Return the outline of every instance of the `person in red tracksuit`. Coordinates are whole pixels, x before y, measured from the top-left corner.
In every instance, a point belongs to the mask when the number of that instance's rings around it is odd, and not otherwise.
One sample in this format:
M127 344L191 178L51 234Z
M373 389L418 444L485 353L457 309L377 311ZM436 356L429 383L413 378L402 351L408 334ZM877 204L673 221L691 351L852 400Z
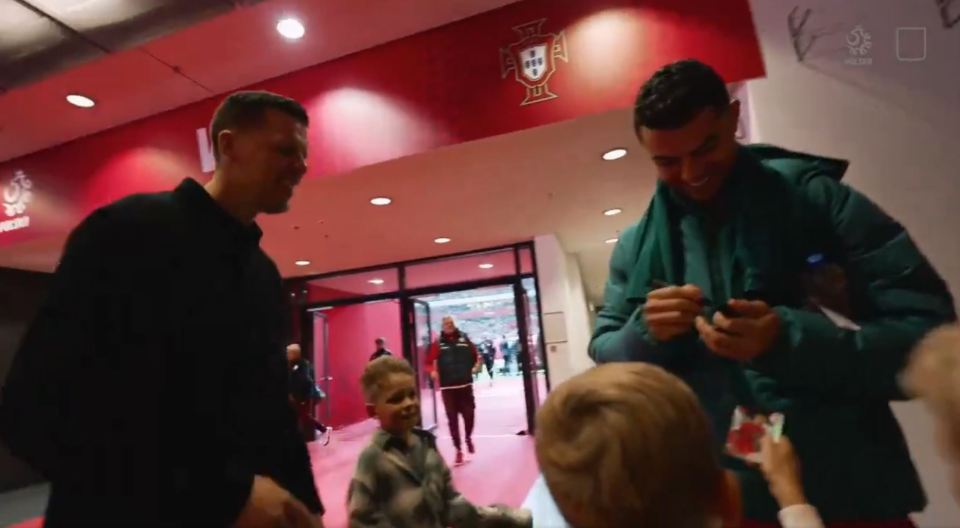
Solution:
M439 384L453 442L457 452L455 464L463 464L463 457L459 425L459 415L463 416L466 446L469 453L476 453L472 438L475 413L475 401L473 389L473 375L481 369L480 357L475 346L466 335L458 329L452 315L443 318L441 336L434 342L428 355L426 367L435 382Z

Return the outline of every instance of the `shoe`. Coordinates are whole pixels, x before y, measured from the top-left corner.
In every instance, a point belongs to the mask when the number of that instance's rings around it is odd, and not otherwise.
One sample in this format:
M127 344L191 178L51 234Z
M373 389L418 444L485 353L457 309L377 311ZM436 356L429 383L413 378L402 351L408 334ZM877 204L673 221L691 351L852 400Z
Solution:
M471 439L468 439L466 442L468 452L471 454L475 454L475 448L473 443Z
M464 462L464 457L462 451L458 450L456 454L455 463L455 465L462 465Z
M332 435L332 427L328 427L323 431L317 431L317 439L321 446L326 446L330 443Z

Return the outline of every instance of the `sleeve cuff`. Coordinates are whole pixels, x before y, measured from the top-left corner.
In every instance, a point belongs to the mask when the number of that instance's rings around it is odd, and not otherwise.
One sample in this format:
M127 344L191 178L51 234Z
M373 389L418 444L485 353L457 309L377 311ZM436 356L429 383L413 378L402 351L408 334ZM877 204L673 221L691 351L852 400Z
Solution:
M799 504L783 508L778 514L778 518L780 523L783 528L824 528L823 523L816 509L811 504Z
M659 342L648 335L641 321L630 321L618 330L602 336L602 343L598 338L593 344L595 354L594 359L599 363L625 362L642 361L665 367L673 365L683 361L691 349L697 347L696 338L693 334L684 335L668 342Z

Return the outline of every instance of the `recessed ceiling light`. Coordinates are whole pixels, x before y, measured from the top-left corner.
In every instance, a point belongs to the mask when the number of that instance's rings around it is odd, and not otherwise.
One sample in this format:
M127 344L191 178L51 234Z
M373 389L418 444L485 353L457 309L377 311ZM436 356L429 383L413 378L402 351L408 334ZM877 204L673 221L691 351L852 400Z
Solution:
M384 284L384 280L379 278L375 278L368 281L371 284L376 285L380 285Z
M297 260L296 262L295 260L295 265L300 266L307 266L311 264L311 261L307 260Z
M452 239L445 237L439 237L433 240L437 244L446 244L452 241L450 240Z
M371 204L375 206L384 206L392 204L392 199L388 197L375 197L370 200Z
M623 212L622 209L618 208L612 208L607 210L606 210L602 213L606 216L615 216L620 214Z
M96 104L94 100L86 96L78 94L70 94L66 96L66 100L71 104L78 107L83 108L92 108Z
M483 263L478 266L481 269L491 269L495 266L493 264L489 263Z
M278 22L276 29L282 36L288 39L294 40L302 38L305 33L305 29L302 23L298 20L294 18L284 18Z
M617 148L609 150L602 155L602 159L606 161L612 161L620 159L627 155L627 149L623 148Z
M605 243L608 244L613 244L617 242L618 242L618 238L612 238L605 240Z

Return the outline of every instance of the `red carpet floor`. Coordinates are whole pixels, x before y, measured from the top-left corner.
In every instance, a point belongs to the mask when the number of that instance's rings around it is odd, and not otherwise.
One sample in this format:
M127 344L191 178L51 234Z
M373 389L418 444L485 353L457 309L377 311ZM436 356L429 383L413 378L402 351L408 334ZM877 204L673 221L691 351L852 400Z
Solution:
M525 406L521 378L498 378L492 388L485 380L476 385L477 410L474 437L477 453L468 459L466 464L452 469L455 484L461 493L476 504L502 503L517 507L522 504L539 473L535 460L532 437L515 435L526 428ZM312 442L309 446L316 482L327 511L324 520L326 528L344 528L348 525L345 504L348 485L354 471L357 458L378 424L371 420L336 431L330 444L324 447ZM444 414L440 408L439 446L441 453L451 464L455 453L450 439ZM14 528L40 528L42 519L36 519L14 525Z

